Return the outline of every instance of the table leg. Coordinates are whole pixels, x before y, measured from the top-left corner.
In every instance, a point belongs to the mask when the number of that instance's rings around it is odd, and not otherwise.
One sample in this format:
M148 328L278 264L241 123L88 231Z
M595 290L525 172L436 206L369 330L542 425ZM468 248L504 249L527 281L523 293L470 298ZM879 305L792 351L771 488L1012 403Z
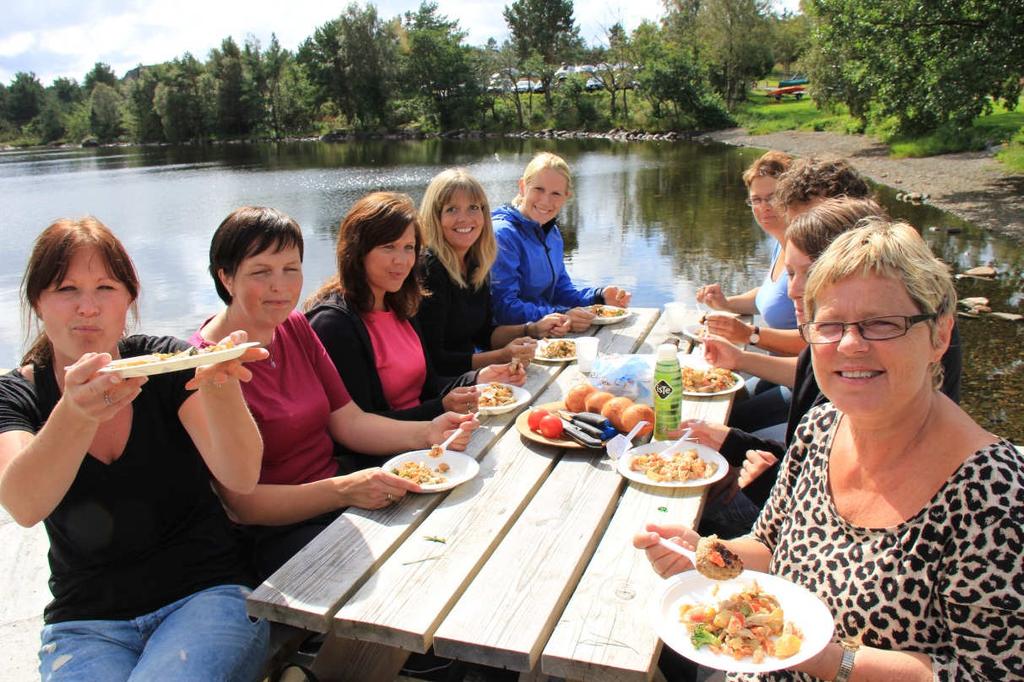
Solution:
M346 682L393 682L400 672L410 654L402 649L380 644L360 641L329 634L313 664L312 670L320 680Z

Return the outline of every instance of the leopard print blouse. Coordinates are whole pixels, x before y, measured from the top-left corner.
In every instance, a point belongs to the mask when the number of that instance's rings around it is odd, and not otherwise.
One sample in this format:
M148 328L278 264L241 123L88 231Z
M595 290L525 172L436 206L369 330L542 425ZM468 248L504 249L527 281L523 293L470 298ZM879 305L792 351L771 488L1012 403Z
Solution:
M782 465L778 482L752 533L772 551L771 572L800 584L819 596L835 616L836 639L851 639L879 649L913 651L931 656L934 680L1024 680L1024 458L1011 443L1002 440L972 454L917 514L893 528L861 528L848 523L837 511L828 488L828 459L840 412L829 403L812 410L802 422ZM781 671L761 676L732 676L728 679L811 680L807 674Z

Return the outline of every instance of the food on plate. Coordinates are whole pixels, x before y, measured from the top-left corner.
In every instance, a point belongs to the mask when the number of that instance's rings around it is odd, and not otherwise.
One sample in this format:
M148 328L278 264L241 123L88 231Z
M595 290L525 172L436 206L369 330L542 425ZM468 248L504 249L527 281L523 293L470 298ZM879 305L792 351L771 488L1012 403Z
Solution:
M620 431L624 431L622 417L625 410L634 405L634 401L627 397L615 397L605 403L601 410L601 415L610 421L615 428Z
M696 549L696 568L703 576L716 580L727 580L737 577L743 570L743 563L739 556L730 550L720 541L716 535L711 535L699 539Z
M596 304L589 307L589 309L596 317L607 318L615 318L624 316L627 312L623 309L599 304Z
M642 472L651 480L657 482L685 482L709 477L717 471L717 464L701 459L695 449L690 449L685 451L674 453L669 460L656 453L645 454L634 456L630 462L630 470L638 472Z
M535 408L530 410L527 423L531 431L539 432L540 422L543 418L549 415L549 411L539 408Z
M439 444L435 444L431 446L429 451L428 456L432 458L438 458L443 456L444 452L443 448Z
M514 393L511 387L497 382L492 382L485 387L480 393L478 400L478 404L480 408L494 407L498 407L514 403L516 400Z
M392 469L392 473L400 477L421 485L434 485L446 482L446 477L441 474L449 469L448 465L444 463L439 464L437 472L423 462L411 461L407 461Z
M597 391L596 387L588 383L583 383L573 387L568 392L565 399L565 403L566 409L572 412L582 412L586 410L586 398Z
M684 604L680 606L679 617L690 633L693 646L697 649L707 646L716 654L728 655L737 660L750 657L755 664L763 662L767 655L782 659L790 657L799 651L804 636L793 623L785 621L783 610L775 597L761 590L754 581L749 587L715 605L697 604Z
M605 404L616 396L606 391L597 391L590 394L585 400L585 411L589 412L600 413Z
M622 432L628 432L641 420L648 422L648 425L641 430L637 435L642 436L650 433L653 431L655 416L654 410L651 406L644 404L635 404L623 411L622 418Z
M212 353L232 348L236 345L230 339L221 343L203 348L190 347L184 350L173 353L156 353L115 360L109 363L108 367L116 369L122 369L144 365L157 362Z
M575 342L571 340L562 339L560 340L550 341L541 348L540 353L541 357L548 359L567 359L575 356L576 352L576 346Z
M540 419L538 428L539 432L546 438L554 440L561 438L564 430L564 426L560 418L555 415L549 414Z
M736 378L730 370L722 368L697 369L692 367L684 366L682 370L682 376L683 390L688 392L709 393L714 393L731 388L736 384Z

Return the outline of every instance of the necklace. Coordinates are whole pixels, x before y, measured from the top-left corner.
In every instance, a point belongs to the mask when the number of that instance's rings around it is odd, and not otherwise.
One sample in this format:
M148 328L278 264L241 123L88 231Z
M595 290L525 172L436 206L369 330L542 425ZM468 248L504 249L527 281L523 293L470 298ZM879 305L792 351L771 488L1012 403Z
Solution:
M277 366L274 355L274 347L276 339L276 330L272 335L271 340L269 344L267 344L267 348L269 355L269 363L271 367L276 370Z

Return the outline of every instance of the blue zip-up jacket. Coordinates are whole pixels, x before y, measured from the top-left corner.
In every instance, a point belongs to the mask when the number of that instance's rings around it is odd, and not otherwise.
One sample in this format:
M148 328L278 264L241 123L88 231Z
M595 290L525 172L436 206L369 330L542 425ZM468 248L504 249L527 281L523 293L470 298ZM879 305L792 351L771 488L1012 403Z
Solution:
M499 325L522 324L535 321L551 313L603 302L600 288L576 288L564 267L564 248L562 236L554 220L543 226L529 219L512 206L503 205L491 212L498 248L497 258L491 270L491 289L495 323Z

